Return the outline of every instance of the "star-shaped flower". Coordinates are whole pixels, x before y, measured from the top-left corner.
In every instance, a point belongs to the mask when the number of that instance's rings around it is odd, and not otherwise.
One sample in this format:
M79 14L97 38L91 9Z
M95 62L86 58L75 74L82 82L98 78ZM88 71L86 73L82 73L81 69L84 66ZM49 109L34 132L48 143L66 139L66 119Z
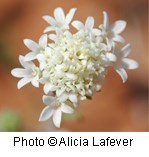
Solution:
M116 71L121 77L123 81L123 84L127 79L128 77L126 72L125 69L134 69L138 68L138 64L135 60L127 58L126 57L130 54L131 50L131 48L130 44L127 44L127 45L123 47L120 51L114 51L114 55L115 54L117 58L117 62L115 62L113 66Z
M30 52L26 55L25 56L25 61L30 61L36 59L38 58L36 58L38 54L42 53L42 51L44 51L46 49L47 45L47 35L45 34L41 36L39 40L39 43L37 43L34 41L30 39L24 39L24 44L32 51Z
M11 71L11 74L16 77L21 78L22 78L18 83L17 85L18 89L22 88L22 87L31 82L32 85L36 87L39 87L39 81L38 83L40 71L38 67L36 67L34 63L31 61L26 62L24 56L21 56L20 54L19 59L19 60L21 64L24 68L16 68Z
M43 16L43 19L51 25L49 26L46 28L45 27L44 33L51 31L56 31L58 29L64 30L68 30L69 28L69 26L70 22L71 22L76 10L76 8L72 8L66 16L65 15L63 9L60 7L59 7L55 9L54 12L54 17L56 18L54 18L50 16Z
M109 24L109 17L107 13L107 12L104 11L103 13L104 17L103 24L99 26L99 28L102 32L103 37L105 37L107 42L108 45L109 43L109 46L115 46L115 42L119 42L124 43L125 41L123 37L119 35L125 28L126 26L126 22L123 20L119 20L110 25Z
M61 99L61 102L58 98L51 96L45 96L44 94L43 98L43 102L47 105L43 110L41 113L39 120L40 121L45 121L52 117L53 119L53 123L54 121L55 126L59 128L61 123L62 113L62 112L67 113L73 113L73 109L69 106L65 104Z
M89 18L88 16L84 25L81 21L76 20L72 22L72 24L78 31L82 30L86 31L86 30L94 34L95 35L99 35L101 33L100 30L94 28L94 18L91 16L89 16Z

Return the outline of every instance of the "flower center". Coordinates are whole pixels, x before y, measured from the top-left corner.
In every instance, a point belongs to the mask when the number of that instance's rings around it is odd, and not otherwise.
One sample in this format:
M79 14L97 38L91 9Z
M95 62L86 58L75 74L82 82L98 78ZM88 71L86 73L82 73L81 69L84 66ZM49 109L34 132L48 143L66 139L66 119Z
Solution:
M34 67L33 69L32 67L32 74L33 76L37 76L39 73L39 68L38 67Z

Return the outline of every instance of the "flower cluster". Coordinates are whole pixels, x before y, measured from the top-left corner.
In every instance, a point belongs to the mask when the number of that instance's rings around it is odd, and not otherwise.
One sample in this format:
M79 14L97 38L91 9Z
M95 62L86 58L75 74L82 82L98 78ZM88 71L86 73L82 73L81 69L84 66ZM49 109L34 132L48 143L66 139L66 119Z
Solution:
M119 50L118 43L124 44L125 40L120 34L126 28L126 22L122 20L117 21L110 25L109 22L109 18L107 13L103 12L104 19L102 24L97 28L94 27L94 18L91 16L87 17L85 24L78 20L72 21L72 19L76 11L76 7L71 9L66 16L62 8L59 7L54 10L54 17L48 16L43 16L43 19L50 25L44 30L44 34L40 38L38 43L26 38L23 43L29 48L30 52L24 56L19 56L20 63L24 68L16 68L11 71L12 75L16 77L23 78L18 83L18 89L29 83L38 88L39 84L43 84L43 89L45 94L43 97L43 101L46 105L46 106L41 113L39 120L44 121L52 117L56 127L60 127L62 112L67 113L72 113L74 108L78 105L80 101L92 96L95 91L100 91L104 79L107 72L108 67L112 66L121 77L124 83L127 79L127 74L125 69L134 69L138 67L138 63L132 59L126 58L131 50L130 44L128 44ZM70 24L76 29L75 33L70 32ZM35 65L34 60L37 60Z

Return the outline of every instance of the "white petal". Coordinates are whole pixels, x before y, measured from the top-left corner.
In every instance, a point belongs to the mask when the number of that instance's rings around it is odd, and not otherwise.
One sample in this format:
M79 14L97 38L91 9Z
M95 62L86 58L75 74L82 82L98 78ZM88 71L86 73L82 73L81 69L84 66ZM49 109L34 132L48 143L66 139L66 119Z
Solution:
M46 83L44 86L44 93L47 94L50 92L48 91L55 91L56 90L55 86L50 83Z
M56 25L56 22L54 18L50 16L43 16L43 19L50 24L54 26Z
M79 77L78 76L72 73L66 73L66 75L69 79L74 80L75 80Z
M68 24L70 23L76 11L76 8L72 8L66 16L65 22Z
M25 77L26 76L28 71L26 69L20 68L16 68L12 70L11 73L13 76L20 78L21 77Z
M109 27L109 17L107 12L103 11L104 20L103 21L103 25L106 30L107 31Z
M116 56L112 53L106 53L106 59L107 57L109 61L114 62L117 60Z
M61 102L65 102L68 98L68 94L65 93L63 94L59 97L59 101Z
M43 54L38 54L36 57L40 62L44 60L45 59L45 55Z
M65 18L64 12L62 8L59 7L54 10L54 15L57 22L62 22L66 19Z
M84 24L82 22L75 20L77 21L73 21L72 24L77 30L85 29L84 28Z
M122 68L115 68L116 72L120 75L123 81L123 83L126 82L126 81L128 77L126 71Z
M122 63L123 67L127 69L134 69L138 68L139 65L138 64L135 60L130 59L126 58L123 58Z
M43 95L42 99L44 103L44 104L49 105L55 101L55 97L51 96L49 96Z
M65 91L64 87L63 89L57 89L56 92L56 96L58 97Z
M49 36L48 34L49 39L53 40L54 42L57 38L58 37L54 34L50 34Z
M125 29L126 25L126 21L120 20L115 22L111 25L110 26L109 30L115 33L115 34L119 34L120 33Z
M56 29L56 27L54 26L49 26L44 29L44 33L46 33L50 31L55 31Z
M107 43L107 47L106 47L109 51L113 48L111 47L115 47L115 42L112 40L114 39L106 38Z
M101 31L98 29L93 29L92 32L93 30L93 34L97 36L101 34Z
M45 67L46 66L45 62L40 62L40 65L39 66L42 71Z
M74 109L69 106L63 103L61 106L61 111L65 113L73 113L74 110L72 110Z
M107 45L108 50L112 50L111 49L114 45L114 41L112 39L107 38L106 37Z
M39 47L39 45L35 42L32 40L28 39L24 39L24 43L30 50L34 51L38 51Z
M47 120L53 115L54 111L51 107L47 106L42 110L42 111L39 118L39 121L46 121Z
M60 109L57 109L54 114L53 117L53 121L55 125L55 126L59 128L61 123L61 121L62 113Z
M96 91L100 91L102 86L100 85L102 84L97 84L96 83L95 88Z
M130 54L131 50L131 46L132 45L128 44L122 48L120 54L121 52L122 57L126 57Z
M86 21L85 26L86 28L91 29L94 27L94 18L91 16L89 16Z
M118 42L125 43L125 39L121 36L119 35L115 35L113 38L114 41Z
M17 87L18 89L22 88L24 86L30 82L31 82L32 79L30 78L23 78L18 82Z
M36 52L31 52L27 54L26 54L24 58L24 61L30 61L36 59L36 57L38 53Z
M93 95L93 91L90 89L88 89L86 93L88 96L92 96Z
M39 41L39 45L43 48L45 48L47 45L47 34L43 34L40 38Z
M39 87L39 85L38 78L36 77L34 77L31 82L34 87Z
M25 57L21 55L19 56L19 60L22 66L27 69L31 69L34 65L35 66L33 62L29 61L25 61Z
M69 96L69 100L74 103L77 104L78 103L78 99L76 94L70 94Z

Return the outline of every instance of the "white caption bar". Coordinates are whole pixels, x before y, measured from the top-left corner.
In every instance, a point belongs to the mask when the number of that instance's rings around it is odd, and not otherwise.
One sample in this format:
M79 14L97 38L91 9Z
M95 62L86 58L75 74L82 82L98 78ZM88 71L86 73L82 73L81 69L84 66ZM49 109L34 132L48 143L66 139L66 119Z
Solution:
M149 133L114 133L106 132L108 133L88 132L82 132L78 133L72 132L37 132L26 133L0 133L0 142L1 154L4 154L5 157L10 156L15 156L15 157L36 155L39 156L50 155L54 155L54 157L59 156L82 155L91 156L98 155L119 157L128 156L148 156L147 152L149 144Z

